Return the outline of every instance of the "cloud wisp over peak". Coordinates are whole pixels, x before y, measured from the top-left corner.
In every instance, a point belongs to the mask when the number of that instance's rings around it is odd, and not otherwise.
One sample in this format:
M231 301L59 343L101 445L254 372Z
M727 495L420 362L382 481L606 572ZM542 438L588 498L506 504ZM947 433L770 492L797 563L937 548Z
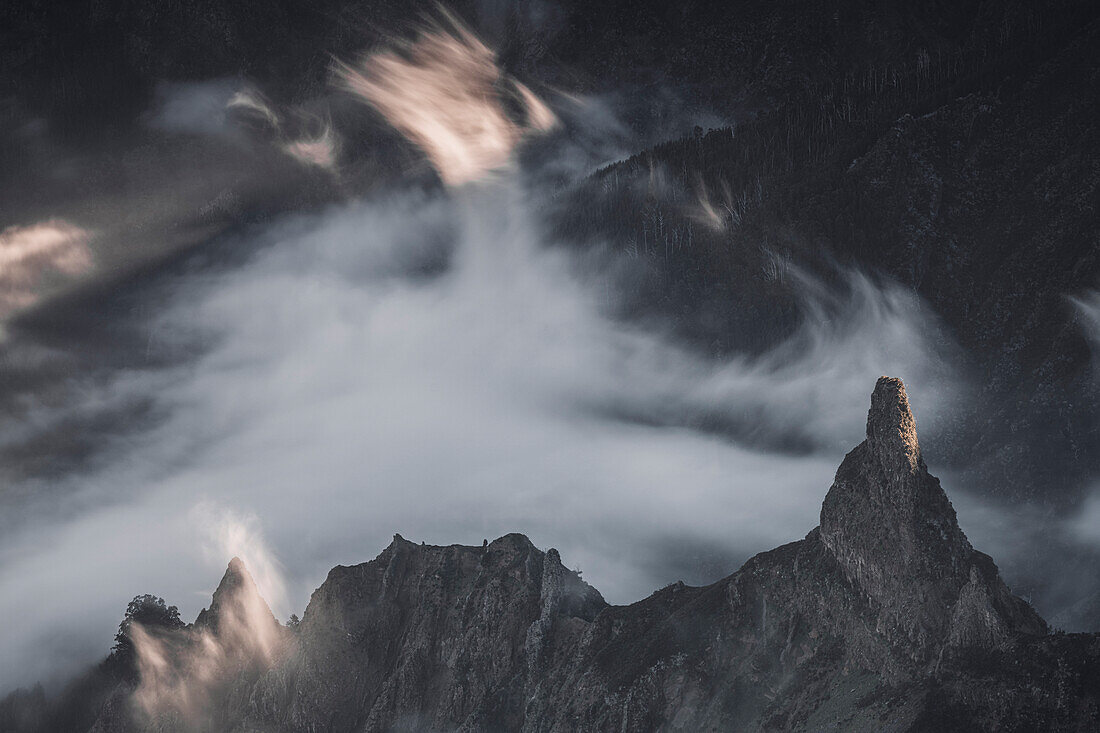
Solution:
M714 359L686 349L666 333L616 319L607 312L608 272L579 280L570 250L558 246L538 218L542 194L513 155L523 137L550 127L556 118L527 88L503 78L490 51L468 31L426 32L407 47L368 56L360 65L340 67L344 82L425 152L448 187L438 190L402 188L279 219L241 234L251 254L223 267L185 269L159 286L160 309L148 327L170 368L121 370L83 396L96 405L142 404L159 419L145 430L106 441L87 472L50 478L48 489L79 509L56 513L43 501L27 523L0 539L0 581L0 616L10 620L0 638L0 688L48 677L100 656L129 597L148 591L164 596L191 617L209 595L208 582L232 554L243 557L276 615L298 612L331 565L361 562L379 552L394 532L435 543L474 543L518 530L560 554L613 602L630 602L673 580L711 581L751 554L800 537L816 524L820 501L841 455L863 435L867 389L882 373L904 377L924 427L935 426L957 380L946 335L914 293L852 270L839 297L802 274L802 325L787 342L760 356ZM20 611L27 598L79 596L80 618L52 606L30 616ZM515 118L498 91L503 81L521 110ZM56 639L58 627L71 629L72 639ZM715 561L700 571L702 555Z

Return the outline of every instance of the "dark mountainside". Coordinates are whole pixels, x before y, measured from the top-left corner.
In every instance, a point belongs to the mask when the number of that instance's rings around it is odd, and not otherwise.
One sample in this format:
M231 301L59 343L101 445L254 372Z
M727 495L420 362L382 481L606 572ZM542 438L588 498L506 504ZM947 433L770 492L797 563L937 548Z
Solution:
M559 189L546 217L572 246L617 261L624 318L657 321L702 353L761 354L790 335L805 317L799 292L808 278L843 300L851 268L898 282L927 301L960 348L972 391L931 444L945 467L966 470L967 487L1005 506L1038 506L1057 517L1073 514L1100 468L1100 376L1071 297L1100 287L1100 4L1085 1L835 2L485 2L453 3L517 75L554 103L550 88L599 95L644 134L636 155ZM481 547L419 545L398 539L371 563L332 570L294 630L277 625L240 562L232 562L209 610L184 629L168 614L134 615L166 665L144 667L127 635L108 659L54 696L36 687L0 701L0 731L289 730L1086 730L1100 728L1100 638L1054 632L1002 582L992 559L972 549L938 483L925 469L900 383L877 385L865 441L847 456L822 507L821 524L803 540L754 557L735 574L703 589L674 584L628 607L612 607L549 552L514 534ZM174 220L135 231L208 256L216 234L372 189L370 174L405 175L418 154L330 91L329 65L409 27L429 2L90 0L71 3L31 0L0 8L0 228L83 208L87 189L125 199L164 172L202 179L210 194ZM325 109L346 140L339 185L278 158L149 128L143 121L159 83L239 75L276 102ZM8 325L12 340L0 351L4 419L18 419L17 407L73 373L129 366L130 349L148 350L130 301L163 262L25 313ZM1093 629L1100 625L1100 559L1053 536L1011 573L1059 627ZM82 461L105 430L93 420L27 445L0 445L1 470L32 475L59 470L58 448ZM19 358L20 343L58 345L78 331L81 345L56 372ZM688 129L697 110L729 121L722 129ZM228 170L206 181L213 160ZM714 425L744 440L740 426Z
M949 469L964 475L968 489L997 503L1060 518L1077 511L1100 468L1100 380L1079 310L1069 300L1100 287L1100 107L1100 4L1083 1L840 2L460 2L450 6L500 53L501 62L555 104L553 89L596 95L639 134L637 155L560 189L545 215L567 242L615 260L622 317L657 322L703 353L757 355L782 342L809 317L802 301L807 278L843 303L852 269L890 279L919 294L945 325L972 390L928 440ZM0 191L7 202L0 227L83 207L87 184L110 196L131 196L164 169L215 188L169 224L131 224L140 240L165 236L169 255L223 261L234 250L214 235L366 190L414 169L418 153L330 88L330 59L347 58L412 29L433 4L359 1L97 2L56 3L34 0L0 8L0 130ZM149 128L143 120L160 84L228 76L256 85L276 104L302 104L328 115L344 138L341 181L302 172L280 157L218 144ZM156 275L156 267L122 274L107 286L28 311L9 324L12 343L66 347L65 338L80 339L58 371L25 365L13 348L0 354L6 385L0 405L13 414L73 371L88 374L121 366L148 342L129 301ZM1035 554L1012 572L1068 628L1094 628L1100 618L1100 587L1064 587ZM37 477L66 463L34 443L0 446L6 472ZM76 463L94 454L99 415L41 439L61 444ZM792 452L806 447L790 436L758 438L748 425L697 425ZM689 120L701 112L729 121L730 128L691 131ZM1059 552L1084 569L1099 560L1081 547ZM202 172L211 160L227 165L220 177ZM62 161L72 172L61 178L47 173ZM156 262L163 272L184 264Z
M781 4L736 18L738 43L732 73L749 68L732 128L691 133L602 170L562 204L559 228L582 243L607 242L640 264L626 312L674 322L674 331L713 353L763 351L791 332L800 320L798 272L809 273L844 292L843 269L853 266L885 275L917 292L929 303L964 350L977 392L972 404L961 407L950 432L935 437L939 453L969 470L968 480L983 492L1006 499L1074 504L1079 490L1100 468L1100 384L1079 315L1067 298L1100 285L1099 142L1100 32L1096 4L963 3L952 16L943 9L856 12L855 5L789 7ZM1054 498L1048 487L1065 484L1067 493Z
M1100 726L1100 635L1056 633L1002 582L992 559L971 547L940 484L926 469L901 380L882 377L872 395L865 441L847 454L824 501L820 525L801 540L755 556L733 575L704 588L674 584L631 606L610 606L574 572L564 568L556 550L540 551L524 536L512 533L482 547L417 545L398 536L373 562L334 569L313 595L299 625L286 630L275 623L241 562L233 560L207 611L190 627L142 627L134 660L113 657L53 701L40 691L16 693L0 705L0 723L5 731L372 731L399 730L537 731L644 730L1092 730Z
M632 264L622 311L629 317L655 320L702 351L718 354L767 352L808 318L801 304L807 278L845 302L851 269L885 276L919 294L946 326L945 335L962 349L960 367L974 388L930 441L945 465L957 471L970 489L1010 507L1040 506L1056 515L1079 507L1100 468L1100 378L1086 320L1071 300L1100 286L1100 22L1097 4L1024 2L865 6L858 3L748 4L726 21L650 26L664 42L683 34L701 42L668 63L689 76L693 58L719 59L738 95L727 97L709 85L736 121L730 129L698 130L611 165L562 198L560 209L550 214L562 234L583 248L605 247ZM1071 582L1035 555L1017 560L1011 574L1068 628L1095 629L1100 612L1100 587L1095 579ZM1065 547L1055 551L1087 579L1100 558L1092 551ZM753 440L752 427L718 424L715 429Z

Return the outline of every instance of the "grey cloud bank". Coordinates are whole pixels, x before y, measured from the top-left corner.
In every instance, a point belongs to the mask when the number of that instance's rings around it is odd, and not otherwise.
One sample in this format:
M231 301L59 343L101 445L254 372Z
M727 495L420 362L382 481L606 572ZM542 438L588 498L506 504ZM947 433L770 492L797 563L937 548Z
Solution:
M405 193L292 219L258 234L264 244L248 262L231 270L183 277L171 286L174 297L154 330L158 349L204 347L203 355L167 372L122 372L96 400L108 403L146 397L167 417L156 427L108 447L95 472L61 479L81 512L34 522L0 540L0 615L10 620L0 641L0 685L6 688L71 670L103 653L126 600L141 591L163 595L190 616L198 611L227 556L241 555L280 618L300 609L330 566L372 558L396 531L416 540L469 543L521 530L542 546L554 546L612 601L629 602L680 576L653 559L676 543L706 546L735 559L795 538L815 525L818 504L841 455L862 433L866 387L882 372L905 376L924 421L934 423L949 376L927 336L937 331L912 296L852 276L853 305L828 323L814 316L811 291L805 328L788 344L761 359L712 362L681 350L659 335L616 322L603 315L596 292L571 277L568 256L545 245L520 181L506 180L442 194ZM800 455L763 452L681 426L705 409L776 432L829 436L819 451ZM31 598L80 598L79 614L64 605L24 613ZM57 656L41 653L60 627L82 643L55 645ZM622 421L608 414L649 415L649 421Z

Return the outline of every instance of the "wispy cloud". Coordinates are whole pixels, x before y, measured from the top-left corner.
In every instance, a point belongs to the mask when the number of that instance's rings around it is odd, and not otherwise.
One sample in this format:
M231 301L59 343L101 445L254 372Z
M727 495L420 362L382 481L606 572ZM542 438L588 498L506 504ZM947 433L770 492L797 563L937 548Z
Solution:
M283 142L280 146L283 151L303 164L331 171L335 171L337 167L338 149L338 138L331 124L327 123L319 123L319 130L304 137L293 139Z
M686 571L660 564L670 545L704 546L733 561L800 536L814 526L822 497L843 454L862 434L868 386L883 372L905 376L921 421L932 421L948 396L936 325L911 295L855 276L848 307L826 304L808 287L806 326L790 342L760 359L707 360L676 346L662 336L605 317L596 294L572 277L569 256L546 245L518 182L506 181L446 195L399 194L286 221L263 234L260 253L239 269L177 283L177 299L156 327L163 342L206 342L207 354L170 374L119 374L105 401L143 397L170 417L160 426L110 449L95 472L66 479L73 499L98 508L6 536L0 548L9 561L0 572L0 616L11 619L0 642L4 682L20 681L58 661L41 655L41 639L60 625L106 639L128 597L141 591L162 594L193 614L223 559L201 552L219 513L249 517L287 568L289 607L298 610L331 565L371 558L395 531L430 542L475 542L511 531L524 531L542 546L555 546L613 601L630 601ZM825 435L811 454L770 454L691 427L716 413L731 423L783 435ZM26 597L80 596L82 617L20 613ZM226 543L224 553L248 554L248 540Z
M709 359L683 348L665 334L612 319L603 311L604 296L574 276L574 261L543 232L534 213L540 206L514 163L513 150L524 134L551 124L551 116L523 86L510 85L525 113L513 121L497 91L502 77L489 50L462 29L424 34L400 51L381 52L344 71L345 81L425 151L451 189L433 193L400 191L284 220L250 236L252 256L230 269L192 273L172 280L154 329L158 348L188 355L176 370L123 372L87 398L103 404L141 402L164 419L154 427L107 444L91 470L50 481L73 510L54 516L47 510L0 540L0 688L66 669L104 650L128 598L141 591L161 594L193 616L230 553L245 556L277 610L300 609L331 566L372 558L395 532L434 543L472 542L514 531L526 532L542 547L554 546L612 601L631 601L696 569L689 556L698 550L718 559L712 580L750 554L802 536L816 524L821 500L844 452L862 438L869 388L882 373L905 378L922 430L934 425L954 394L950 341L913 293L853 271L840 295L801 275L803 326L786 342L758 358ZM24 613L28 598L80 598L80 617L59 604ZM50 646L60 626L86 643Z
M446 25L423 29L417 38L396 49L371 53L356 64L336 63L336 72L344 88L378 109L385 119L424 151L446 184L455 185L477 180L509 164L517 142L528 132L545 132L557 124L554 114L527 87L505 76L497 65L494 53L453 17L445 16ZM519 106L524 119L512 120L506 109L507 95Z
M92 236L87 230L60 219L46 221L27 226L10 227L0 232L0 318L34 304L49 286L51 279L66 280L80 275L92 268L93 260L88 244Z
M1074 306L1079 314L1084 334L1096 348L1100 350L1100 291L1090 290L1077 297L1070 297L1070 301Z
M218 724L218 707L211 704L217 693L238 681L240 674L258 675L271 668L293 643L293 636L275 620L264 600L256 590L247 568L236 557L230 562L226 580L219 588L207 613L193 627L178 629L146 627L134 620L125 631L133 646L139 679L133 698L151 728L166 720L177 725L182 717L189 730L214 729Z

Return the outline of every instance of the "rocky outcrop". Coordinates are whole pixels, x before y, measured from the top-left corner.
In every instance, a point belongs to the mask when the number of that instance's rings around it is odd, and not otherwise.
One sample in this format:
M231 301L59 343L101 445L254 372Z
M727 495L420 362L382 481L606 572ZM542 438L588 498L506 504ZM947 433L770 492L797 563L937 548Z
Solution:
M820 537L848 579L877 609L876 630L891 640L897 649L906 649L914 662L925 663L934 659L948 635L955 644L995 645L1009 639L1008 631L1030 634L1044 634L1047 626L1031 608L1009 593L990 558L974 551L958 524L955 511L936 478L929 474L922 458L915 424L901 380L882 377L873 391L865 440L846 456L821 508Z
M148 627L135 623L127 631L133 647L137 678L136 685L119 684L106 700L91 730L95 733L120 733L124 731L216 731L233 729L243 722L246 703L262 674L282 663L293 648L293 636L276 620L240 558L233 558L213 595L210 606L200 612L194 624L178 629Z
M203 706L151 717L135 707L149 680L131 692L121 688L102 708L93 730L312 731L568 731L837 730L856 731L1085 730L1100 727L1100 635L1050 634L1044 621L1004 585L991 558L972 549L939 482L926 471L903 384L884 376L873 393L865 440L845 457L821 509L821 524L801 540L759 555L731 576L704 588L673 584L630 606L613 607L562 563L556 550L542 552L516 533L478 547L417 545L398 536L374 561L333 570L314 594L295 633L278 628L276 654L240 640L264 638L274 622L239 561L233 561L209 608L189 628L167 632L161 641L194 655L196 639L223 648L216 685L201 687ZM171 679L188 686L203 669L177 650ZM36 719L29 697L10 704L25 721Z
M560 629L580 629L607 606L599 594L562 566L555 551L539 552L526 537L513 533L482 547L417 545L397 536L377 559L359 566L335 568L312 597L299 628L300 650L285 665L269 674L254 691L249 712L255 718L296 730L450 730L464 725L473 730L516 730L523 727L528 685L555 653L554 634Z

